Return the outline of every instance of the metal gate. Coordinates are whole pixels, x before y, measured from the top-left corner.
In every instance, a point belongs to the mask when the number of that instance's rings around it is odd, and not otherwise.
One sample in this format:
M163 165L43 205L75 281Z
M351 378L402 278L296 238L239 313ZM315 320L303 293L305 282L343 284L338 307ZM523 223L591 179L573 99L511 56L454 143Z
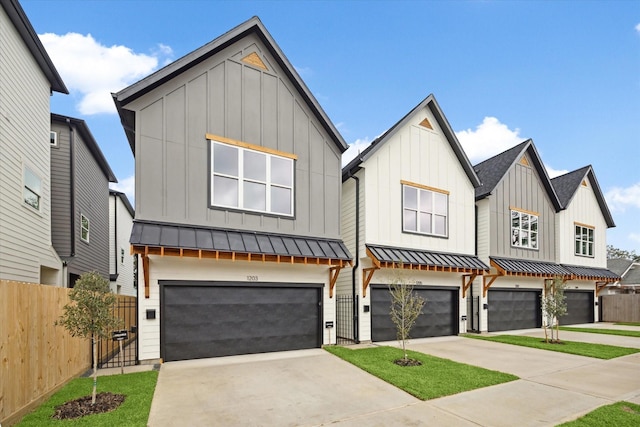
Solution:
M344 295L336 295L336 324L337 322L336 334L337 344L350 344L355 342L354 331L354 314L353 316L354 298L352 295L346 294ZM357 296L355 296L357 304Z
M122 366L131 366L137 364L138 357L137 334L137 298L132 296L117 295L117 300L113 312L115 316L121 319L122 329L128 331L128 338L122 342L122 352L120 352L119 343L110 338L99 341L97 350L98 356L98 368L110 368Z

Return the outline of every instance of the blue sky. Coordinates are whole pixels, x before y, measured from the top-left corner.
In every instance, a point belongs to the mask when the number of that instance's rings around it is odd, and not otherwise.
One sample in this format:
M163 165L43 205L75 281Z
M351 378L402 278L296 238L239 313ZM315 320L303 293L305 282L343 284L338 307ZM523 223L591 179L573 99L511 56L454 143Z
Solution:
M352 155L390 127L430 93L435 95L473 165L531 137L552 177L591 164L618 227L608 230L608 243L622 249L640 251L640 31L640 2L636 1L324 1L306 2L280 1L94 1L21 0L21 4L72 94L54 94L51 101L52 112L85 119L119 180L117 187L133 197L134 161L109 93L118 91L206 43L257 14L349 144L354 146L346 156Z

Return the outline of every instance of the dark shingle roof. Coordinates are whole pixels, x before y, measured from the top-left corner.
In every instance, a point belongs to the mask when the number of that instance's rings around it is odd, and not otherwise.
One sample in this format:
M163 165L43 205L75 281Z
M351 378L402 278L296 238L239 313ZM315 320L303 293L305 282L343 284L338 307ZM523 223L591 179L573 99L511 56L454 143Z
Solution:
M448 268L480 270L489 270L489 267L481 261L476 256L461 254L445 253L413 249L374 245L367 244L366 247L379 262L386 263L400 263L408 265L425 266Z
M620 283L624 285L640 285L640 264L634 263L629 269L623 277Z
M515 162L526 152L528 153L532 163L549 198L556 211L560 211L562 206L555 191L540 157L531 139L529 139L503 152L474 166L474 168L482 184L476 188L476 200L482 199L491 194L491 193L501 181Z
M620 276L622 276L629 268L633 263L633 261L626 259L620 258L615 259L607 259L607 268Z
M255 34L262 42L305 101L340 152L346 151L348 146L336 128L311 92L258 17L254 16L217 38L128 87L112 95L132 151L135 157L135 114L131 111L126 109L126 105L141 96L162 85L168 81L251 34Z
M630 260L621 258L617 259L607 259L607 268L619 276L621 276L620 284L627 285L640 285L640 263L634 262Z
M133 246L165 247L170 248L243 253L271 255L277 255L351 261L351 255L342 241L337 239L324 239L311 237L257 232L193 226L154 222L134 221L130 242Z
M342 178L343 182L352 174L359 170L361 164L371 156L376 151L412 118L416 114L425 107L428 107L438 123L470 181L475 186L480 185L480 181L450 125L443 113L436 100L434 95L430 94L415 107L383 134L377 138L363 151L345 166L342 170Z
M562 266L555 263L517 259L494 257L489 258L502 269L511 274L554 276L556 275L567 276L572 274Z
M588 178L600 208L608 227L615 227L615 223L607 205L606 201L597 181L593 169L590 165L557 177L553 178L551 182L558 196L563 209L567 208L579 187L584 179Z

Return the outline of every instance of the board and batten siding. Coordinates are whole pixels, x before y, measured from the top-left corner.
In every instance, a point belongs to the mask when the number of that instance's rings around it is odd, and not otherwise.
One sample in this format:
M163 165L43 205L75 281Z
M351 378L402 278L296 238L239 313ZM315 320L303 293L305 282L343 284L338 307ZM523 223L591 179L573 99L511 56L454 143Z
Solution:
M490 204L490 255L494 256L527 259L549 262L556 262L556 224L556 213L535 169L516 162L496 187L489 198ZM511 226L510 207L538 213L538 226L539 230L538 239L539 249L525 249L511 246ZM527 156L528 163L533 164L532 160Z
M425 108L422 113L416 114L410 123L399 130L363 163L367 178L362 184L366 190L366 242L408 248L475 255L475 198L474 188L450 145L429 109ZM402 180L450 192L448 198L448 237L439 237L402 232L403 217L402 201ZM430 130L418 125L427 116L434 129Z
M0 212L0 279L49 284L60 284L61 261L53 249L51 242L50 203L50 84L5 12L4 8L0 7L0 55L3 64L0 68L0 141ZM42 190L40 211L36 211L23 203L23 165L28 165L41 179Z
M53 245L60 257L65 258L70 256L72 251L71 242L71 189L70 132L67 124L53 121L51 126L51 130L57 132L57 137L58 145L51 147L51 191L52 197L51 206L52 240Z
M76 131L75 138L75 211L74 216L75 220L76 250L75 257L69 261L68 268L70 273L79 275L91 271L96 271L105 278L109 279L109 222L108 218L109 198L108 179L104 174L80 135ZM89 243L81 240L81 214L90 220Z
M109 197L109 270L111 275L117 272L118 276L116 280L111 282L111 288L112 292L119 294L135 296L136 292L134 285L134 255L130 254L129 241L133 223L133 219L122 200L118 195L112 194ZM124 251L124 255L122 258L122 251Z
M136 113L136 218L178 223L336 238L340 237L340 209L341 153L315 116L259 39L253 34L235 43L125 106ZM295 218L288 218L247 212L210 208L210 155L207 133L297 155L295 166ZM242 58L254 52L263 60L267 70L242 62Z
M579 265L602 268L607 268L606 245L606 235L607 225L593 190L592 185L588 178L584 178L587 186L580 185L567 208L558 214L557 225L557 241L559 262L564 264ZM581 256L575 255L575 227L576 223L594 228L594 257Z
M144 298L144 286L138 286L139 317L138 321L141 326L138 337L139 351L139 360L154 360L160 358L160 324L162 314L160 308L160 291L159 280L207 281L232 282L247 282L248 276L259 279L251 284L259 287L261 283L305 283L322 284L322 323L330 321L335 323L335 297L329 299L329 277L326 266L317 266L297 264L285 264L253 262L249 263L241 263L230 261L219 261L207 259L168 257L162 258L158 256L150 255L150 298ZM336 340L335 328L323 328L322 345L335 344ZM156 319L146 319L146 310L155 310Z

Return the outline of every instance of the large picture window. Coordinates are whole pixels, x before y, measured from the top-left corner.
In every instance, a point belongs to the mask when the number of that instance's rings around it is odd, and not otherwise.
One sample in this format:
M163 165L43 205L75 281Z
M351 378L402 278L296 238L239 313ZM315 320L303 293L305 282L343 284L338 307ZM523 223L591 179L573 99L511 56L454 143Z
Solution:
M581 256L594 257L594 229L595 228L583 225L577 224L575 226L575 254Z
M279 215L294 216L294 159L271 153L211 140L211 161L212 167L211 202L212 206L238 209Z
M538 249L539 245L538 236L538 215L531 213L515 210L511 210L511 245L515 247L520 247L532 249Z
M23 173L23 197L24 203L28 205L37 210L40 210L41 199L42 183L41 178L30 169L29 167L25 166Z
M429 235L444 236L448 236L448 194L443 191L433 189L429 189L403 183L402 187L403 193L403 231Z

